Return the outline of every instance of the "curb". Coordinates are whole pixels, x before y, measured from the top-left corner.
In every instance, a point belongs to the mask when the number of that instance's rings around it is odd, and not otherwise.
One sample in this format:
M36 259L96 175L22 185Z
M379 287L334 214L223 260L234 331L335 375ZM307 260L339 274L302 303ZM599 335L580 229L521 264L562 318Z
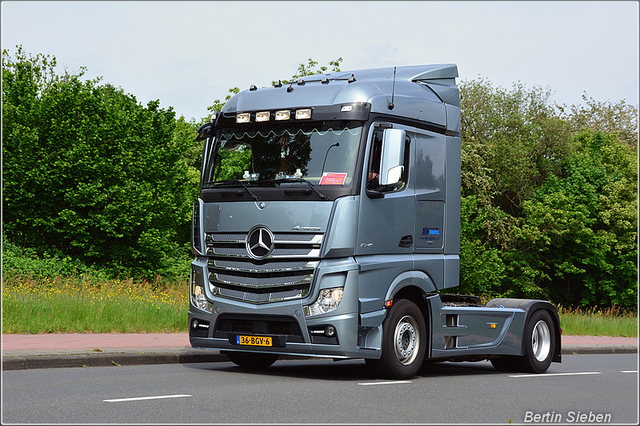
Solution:
M134 352L85 353L58 355L60 354L13 356L3 356L2 367L4 371L32 369L53 368L92 367L138 365L187 363L228 361L227 357L217 351L213 352L193 350L182 350L174 351L168 350L164 352L146 352L142 351Z
M609 354L638 353L638 348L635 346L620 345L618 346L566 346L561 349L562 355L587 354Z
M2 367L3 371L53 368L95 367L116 366L146 365L159 364L225 362L229 361L227 356L217 351L190 349L182 349L172 350L168 349L160 352L142 351L95 353L82 353L31 355L2 355ZM623 354L638 353L637 346L631 346L621 345L619 346L567 346L562 348L562 355L587 354ZM282 356L281 359L299 359L302 357Z

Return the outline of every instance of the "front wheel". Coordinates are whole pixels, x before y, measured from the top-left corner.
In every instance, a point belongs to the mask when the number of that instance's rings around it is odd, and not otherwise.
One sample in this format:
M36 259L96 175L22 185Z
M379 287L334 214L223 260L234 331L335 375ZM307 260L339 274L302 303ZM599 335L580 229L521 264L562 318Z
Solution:
M264 369L272 365L279 358L278 354L255 353L243 352L225 352L228 358L235 364L241 367L254 370Z
M422 313L416 304L408 300L400 300L392 305L391 309L383 323L382 355L380 359L367 359L366 362L380 377L396 379L406 379L415 375L421 367L424 357L427 343L425 322Z

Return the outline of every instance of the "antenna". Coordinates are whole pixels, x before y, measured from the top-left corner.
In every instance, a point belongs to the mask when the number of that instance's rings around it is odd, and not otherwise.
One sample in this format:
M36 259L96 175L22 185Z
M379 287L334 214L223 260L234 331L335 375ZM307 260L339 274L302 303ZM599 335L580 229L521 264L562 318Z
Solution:
M395 105L394 104L395 83L396 77L396 66L394 66L393 82L392 91L392 96L391 101L388 105L389 110L393 110Z

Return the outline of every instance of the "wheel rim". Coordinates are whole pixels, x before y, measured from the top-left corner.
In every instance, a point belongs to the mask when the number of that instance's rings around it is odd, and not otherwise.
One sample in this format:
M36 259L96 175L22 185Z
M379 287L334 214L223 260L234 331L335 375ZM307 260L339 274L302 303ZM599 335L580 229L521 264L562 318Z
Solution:
M551 348L551 336L548 324L544 321L540 319L535 325L533 329L532 338L532 346L533 354L537 361L542 362L546 360L549 355Z
M397 359L404 365L409 365L416 359L420 343L420 340L417 323L413 317L409 316L404 316L396 325L394 336L394 346Z

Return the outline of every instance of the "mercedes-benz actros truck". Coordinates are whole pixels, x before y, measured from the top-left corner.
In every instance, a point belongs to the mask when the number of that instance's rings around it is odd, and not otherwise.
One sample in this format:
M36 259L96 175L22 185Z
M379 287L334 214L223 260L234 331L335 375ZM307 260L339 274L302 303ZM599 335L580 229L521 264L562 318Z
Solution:
M548 300L494 299L482 305L479 297L454 294L459 282L461 167L461 126L456 64L393 67L312 75L264 88L251 87L230 98L223 108L199 129L198 140L204 141L200 194L193 208L192 249L196 259L191 263L189 325L191 347L220 350L235 364L250 368L266 368L283 355L365 360L379 377L406 379L416 374L424 361L489 360L497 369L542 373L561 358L561 332L557 310Z

